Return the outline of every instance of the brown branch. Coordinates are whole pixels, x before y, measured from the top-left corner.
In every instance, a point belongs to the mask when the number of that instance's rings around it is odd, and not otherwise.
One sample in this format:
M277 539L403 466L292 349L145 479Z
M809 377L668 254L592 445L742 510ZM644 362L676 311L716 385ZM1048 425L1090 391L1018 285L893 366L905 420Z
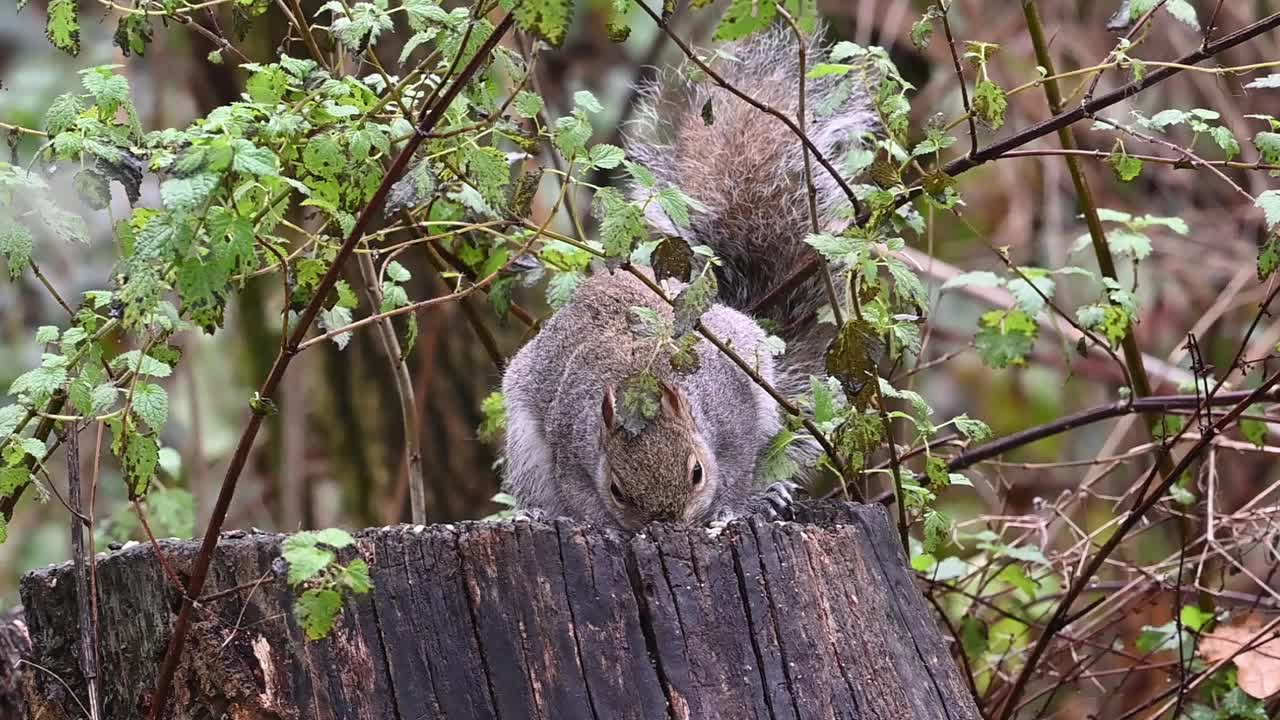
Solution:
M981 152L954 159L941 169L946 175L954 177L986 163L999 159L1009 152L1118 103L1168 79L1182 71L1184 66L1194 65L1263 34L1280 26L1280 13L1275 13L1180 58L1175 63L1161 67L1142 78L1115 89L1095 99L1058 114L985 147ZM812 275L818 266L816 254L812 255L780 283L752 305L748 311L752 314L759 314ZM922 188L915 188L895 199L895 207L905 204L922 192ZM869 214L859 214L854 225L864 225L869 219Z
M466 66L424 112L417 125L415 135L409 139L371 199L359 216L328 270L317 285L314 296L299 317L287 347L278 355L258 394L259 400L268 401L275 395L285 372L339 277L345 264L384 205L390 188L403 174L418 148L443 117L452 102L487 60L499 41L513 25L514 15L508 14L494 29ZM198 597L204 585L217 541L240 476L266 414L255 407L237 444L228 467L198 554L193 564L184 602L176 620L151 701L150 720L159 720L163 717L194 609L193 597Z
M81 668L87 685L89 714L90 720L99 720L101 714L98 679L98 666L96 653L98 633L91 606L89 565L95 562L95 558L86 552L84 532L85 522L82 512L81 461L78 442L78 429L73 424L65 432L68 501L72 510L70 521L70 540L75 573L76 598Z
M1107 540L1077 575L1029 654L1011 689L998 716L999 720L1010 720L1017 707L1017 702L1055 634L1068 624L1065 620L1072 604L1086 588L1101 567L1134 527L1163 496L1219 434L1252 404L1269 396L1280 381L1280 371L1267 377L1258 387L1250 392L1203 432L1194 445L1150 493L1144 492L1152 483L1159 466L1154 466L1136 495L1136 504ZM1215 396L1211 394L1204 402L1214 402ZM1178 438L1188 430L1189 425L1179 432Z
M955 73L959 84L963 108L967 121L970 138L970 157L978 153L978 139L975 115L971 106L966 82L948 17L949 7L944 4L944 0L937 0L936 3L952 60Z
M1026 445L1081 427L1106 420L1131 414L1158 414L1181 409L1197 409L1203 403L1215 406L1225 406L1232 405L1252 395L1251 391L1238 391L1217 394L1208 400L1194 394L1159 396L1151 396L1112 403L1080 411L1045 424L1020 431L956 455L948 463L949 472L957 472ZM1268 392L1258 399L1262 401L1280 402L1280 392Z

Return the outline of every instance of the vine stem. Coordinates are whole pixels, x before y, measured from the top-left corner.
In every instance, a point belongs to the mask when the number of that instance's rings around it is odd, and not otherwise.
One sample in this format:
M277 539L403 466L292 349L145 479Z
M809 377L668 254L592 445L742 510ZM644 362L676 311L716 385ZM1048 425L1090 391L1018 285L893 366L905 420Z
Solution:
M1126 84L1094 99L1064 111L1001 140L990 143L978 152L954 159L941 169L947 176L954 177L986 163L1000 159L1008 153L1135 95L1174 76L1185 69L1263 34L1280 26L1280 13L1274 13L1178 59L1176 63L1164 64L1141 79ZM817 270L819 261L814 253L775 287L754 303L748 311L752 314L757 314L773 305ZM899 195L894 202L895 207L904 205L923 191L918 187ZM854 225L864 225L869 219L869 214L859 213Z
M417 124L415 135L409 139L369 202L362 211L326 273L317 285L314 296L300 316L286 347L278 354L268 375L258 393L259 399L268 400L274 396L291 361L341 274L343 267L363 237L364 233L382 208L392 185L403 175L417 149L444 116L448 108L473 76L479 71L501 39L514 24L514 14L508 14L494 29L464 68L426 110ZM238 482L266 413L255 407L240 437L228 467L198 554L193 564L185 598L175 623L152 698L149 716L153 720L162 719L195 607L194 598L198 597L205 583L215 547Z
M1075 189L1081 211L1084 215L1096 261L1103 276L1118 282L1118 275L1091 187L1081 168L1079 159L1071 154L1063 157ZM1152 389L1131 320L1127 326L1121 345L1134 396L1140 398L1152 396ZM1046 69L1050 76L1056 72L1035 0L1022 0L1023 11L1038 64ZM1044 82L1044 89L1051 113L1058 114L1062 112L1063 101L1058 81ZM1057 132L1061 146L1068 151L1079 148L1071 126L1062 126ZM1167 477L1174 467L1169 453L1165 451L1156 453L1156 464L1161 474ZM1150 439L1158 438L1158 428L1162 420L1157 415L1144 415Z

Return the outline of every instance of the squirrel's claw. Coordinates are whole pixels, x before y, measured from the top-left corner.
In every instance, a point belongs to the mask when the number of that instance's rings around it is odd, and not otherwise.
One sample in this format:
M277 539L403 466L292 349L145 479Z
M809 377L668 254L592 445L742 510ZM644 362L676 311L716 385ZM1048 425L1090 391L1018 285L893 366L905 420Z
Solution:
M511 518L515 521L536 522L536 523L551 524L555 518L552 514L542 509L538 508L527 507L527 508L517 508Z
M759 497L759 513L765 516L768 520L790 519L792 515L792 508L796 495L803 491L803 487L788 481L782 481L770 485Z

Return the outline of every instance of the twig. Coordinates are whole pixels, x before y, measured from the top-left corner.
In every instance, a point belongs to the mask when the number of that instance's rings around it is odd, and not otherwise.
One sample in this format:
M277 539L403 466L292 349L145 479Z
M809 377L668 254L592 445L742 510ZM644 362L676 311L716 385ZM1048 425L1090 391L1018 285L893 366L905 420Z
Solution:
M1177 64L1168 64L1136 80L1109 92L1091 101L1062 112L999 141L991 143L977 153L952 160L941 169L947 176L954 177L988 162L999 159L1009 152L1078 121L1089 115L1118 103L1168 79L1191 66L1250 40L1280 26L1280 12L1266 17L1179 59ZM754 303L749 310L750 314L759 314L811 276L818 266L816 257L811 256L775 287ZM922 192L922 188L914 188L894 199L894 206L904 205ZM863 226L869 219L869 214L859 214L854 224Z
M416 126L417 133L409 139L371 199L357 219L326 273L317 284L314 296L300 315L287 348L279 354L258 393L260 400L269 400L274 396L287 368L339 277L346 262L383 206L390 188L401 176L428 133L434 129L456 97L487 60L499 41L513 25L514 16L508 13L489 35L466 66L432 104L428 105ZM237 444L229 464L198 554L193 564L185 599L174 626L151 701L150 720L159 720L163 717L194 609L193 597L197 597L204 585L217 541L240 476L266 414L265 410L255 408Z
M81 668L87 686L90 720L100 720L100 706L96 649L98 645L98 629L93 616L90 595L90 572L88 565L96 562L93 556L86 557L81 491L80 455L78 441L78 429L74 425L66 429L65 433L68 498L72 511L70 523L70 539L74 566Z
M384 317L377 322L378 332L390 369L400 407L404 435L406 468L408 475L411 515L411 521L417 525L426 525L426 506L425 483L422 465L421 440L416 417L412 380L405 362L405 356L391 317ZM376 313L383 303L383 295L377 281L377 275L371 256L367 254L358 254L357 263L372 312Z
M967 85L953 35L948 16L949 6L942 0L936 0L936 5L939 10L941 20L960 90L963 107L967 121L970 137L970 157L974 156L978 151L978 139L975 115L969 99Z
M1134 413L1149 414L1160 414L1177 409L1195 409L1202 403L1215 406L1225 406L1232 405L1252 395L1249 391L1218 393L1210 398L1201 398L1194 394L1159 396L1152 396L1102 405L1059 418L1050 423L1026 429L964 452L952 458L948 463L949 472L957 472L1010 451L1052 436L1094 423ZM1259 400L1280 402L1280 393L1270 392L1263 395Z
M1071 606L1105 562L1132 529L1162 497L1218 435L1252 404L1267 396L1280 381L1280 371L1267 377L1258 387L1250 392L1215 422L1150 493L1144 492L1154 479L1158 466L1153 467L1137 496L1137 503L1102 546L1080 570L1026 659L998 716L998 720L1010 720L1017 707L1017 701L1055 634L1068 625L1065 620Z

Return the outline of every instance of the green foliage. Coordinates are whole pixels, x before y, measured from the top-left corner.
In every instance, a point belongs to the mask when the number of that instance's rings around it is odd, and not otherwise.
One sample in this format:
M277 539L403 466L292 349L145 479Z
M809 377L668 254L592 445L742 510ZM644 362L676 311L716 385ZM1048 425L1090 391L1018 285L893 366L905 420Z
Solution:
M353 546L356 540L348 533L339 529L328 529L319 531L306 531L290 536L281 544L281 553L288 566L287 583L302 591L294 604L294 616L310 641L328 636L342 607L344 595L365 595L371 588L369 569L365 560L355 559L345 564L337 562L336 551Z
M1034 320L1023 310L1014 309L1006 311L995 310L985 313L980 319L978 332L975 338L975 343L983 362L992 368L998 369L1025 365L1040 330Z
M482 441L491 444L496 442L506 428L507 419L504 396L499 392L492 392L482 401L481 410L484 418L478 430L478 435Z
M657 378L651 371L645 370L630 377L622 384L620 402L617 409L617 424L633 436L639 435L652 420L657 417L661 395L661 389Z

